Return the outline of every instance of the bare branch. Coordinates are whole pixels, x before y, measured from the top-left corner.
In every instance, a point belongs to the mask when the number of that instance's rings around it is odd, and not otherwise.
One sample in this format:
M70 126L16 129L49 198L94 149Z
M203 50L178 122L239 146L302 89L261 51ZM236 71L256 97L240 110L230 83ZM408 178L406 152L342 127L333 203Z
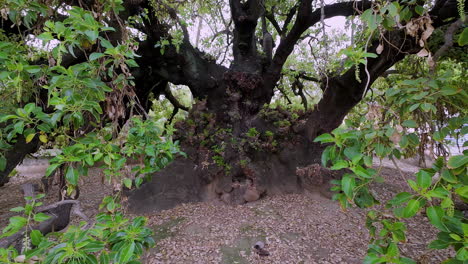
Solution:
M458 20L450 25L445 33L444 38L445 42L436 52L433 57L434 65L433 69L434 67L435 69L435 64L440 57L451 47L453 46L453 36L458 29L463 25L463 21L459 18Z
M275 18L273 11L272 11L265 13L265 16L270 22L273 26L279 35L281 36L283 31L281 29L278 23Z

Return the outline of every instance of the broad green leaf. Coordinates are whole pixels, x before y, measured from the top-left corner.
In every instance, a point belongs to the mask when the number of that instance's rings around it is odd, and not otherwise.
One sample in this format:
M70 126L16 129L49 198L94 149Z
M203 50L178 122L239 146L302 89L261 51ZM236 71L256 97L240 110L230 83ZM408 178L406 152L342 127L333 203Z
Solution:
M438 188L429 191L425 194L431 197L439 198L444 199L448 197L450 193L450 192L441 187L436 187Z
M125 263L129 261L132 257L134 253L135 247L135 242L132 241L132 242L124 246L120 251L118 255L118 263Z
M97 53L96 52L92 53L89 57L89 61L93 61L102 57L106 55L102 53Z
M39 140L43 143L47 143L48 141L48 139L46 135L42 134L40 135L39 136Z
M27 135L25 139L26 143L30 143L34 138L36 134L34 133Z
M339 170L345 168L349 167L348 166L348 162L344 160L340 160L338 161L329 169L334 170Z
M23 207L17 207L10 209L10 211L15 212L21 212L25 210L25 208Z
M42 222L50 218L52 216L47 215L43 213L38 213L34 215L33 219L38 222Z
M417 264L417 262L411 259L405 257L401 257L400 259L400 263L405 264Z
M335 141L334 137L330 134L328 133L324 133L326 134L323 134L315 138L314 141L315 142L328 143L333 142Z
M398 193L394 198L389 201L388 202L389 205L393 206L397 206L402 204L410 200L413 196L413 195L407 192L400 192L402 193Z
M423 15L424 11L424 7L419 5L418 4L415 8L416 13L420 15Z
M468 44L468 28L464 28L463 32L460 35L458 39L458 42L459 46L463 46Z
M415 103L417 104L413 104L409 109L410 113L411 112L418 108L420 105L419 103Z
M390 243L388 247L387 248L387 253L386 255L391 257L395 257L396 256L399 254L399 250L397 245L394 243Z
M0 157L0 171L4 171L5 170L7 161L5 157L1 156Z
M409 144L408 137L405 135L404 134L401 138L401 139L399 143L400 147L402 148L406 148Z
M375 174L369 169L366 169L359 165L356 166L350 169L355 173L355 174L361 177L366 178L373 178L371 177Z
M88 253L92 253L97 252L105 248L105 243L100 241L91 241L84 246L86 247L83 247L83 251L87 252Z
M426 213L432 225L433 225L440 230L444 232L448 232L449 231L442 222L442 219L445 214L443 210L440 206L431 206L426 209Z
M420 201L413 199L411 200L410 200L405 208L404 207L403 213L403 217L406 218L413 217L419 210L421 206L421 205Z
M428 103L424 103L422 104L421 105L421 109L425 112L427 112L431 110L432 108L432 104Z
M402 124L402 126L410 128L416 128L418 126L416 122L417 121L411 120L405 120Z
M430 243L429 242L428 248L435 249L444 249L451 245L450 244L450 243L446 241L441 240L437 239L439 240L435 240Z
M462 155L456 155L458 156L453 156L449 158L447 165L447 167L451 169L455 169L464 166L467 162L468 164L468 156Z
M416 172L417 182L418 186L422 189L424 189L428 188L431 184L432 179L430 173L427 172L423 170L420 170L417 174Z
M131 189L132 185L132 180L128 178L125 178L123 181L125 187L129 189Z
M349 176L344 176L341 183L343 192L344 192L349 199L352 199L353 195L353 190L355 187L355 180L353 177Z
M458 250L456 255L456 259L462 261L467 261L468 259L468 249L465 247L463 247Z
M463 198L468 199L468 185L466 185L461 187L460 187L455 190L455 192Z
M385 157L385 146L383 144L379 143L378 143L376 144L375 145L375 152L377 156L382 158Z
M79 179L78 171L76 170L71 166L70 165L67 169L67 171L65 177L68 182L73 185L77 185L78 183L78 177Z
M32 230L30 234L32 244L36 246L38 246L40 242L41 242L43 238L43 234L38 230Z
M24 110L27 111L25 112L29 114L34 110L35 106L35 103L27 103L29 104L25 105Z
M51 175L61 164L53 163L51 164L50 164L46 170L45 176L47 177Z

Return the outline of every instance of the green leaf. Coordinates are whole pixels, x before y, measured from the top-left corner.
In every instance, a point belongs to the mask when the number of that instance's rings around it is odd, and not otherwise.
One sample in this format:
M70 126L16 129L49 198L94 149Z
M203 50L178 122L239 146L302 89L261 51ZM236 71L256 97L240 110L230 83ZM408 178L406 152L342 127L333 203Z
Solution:
M388 5L388 13L390 16L395 17L397 14L398 16L399 3L397 2L393 2Z
M33 218L35 220L33 221L42 222L49 219L52 216L47 215L43 213L38 213L36 214L35 214Z
M390 243L388 247L387 248L387 253L386 255L390 257L394 257L398 255L399 254L399 250L397 245L394 243Z
M436 187L438 188L429 191L425 194L431 197L439 198L443 199L447 198L450 194L450 192L441 187Z
M432 181L431 174L423 170L420 170L417 174L416 172L417 182L418 186L422 189L424 189L428 188L431 184Z
M101 253L100 257L100 261L98 261L102 264L109 264L110 262L110 258L108 253L104 252L102 253Z
M429 103L425 103L421 104L421 109L425 112L427 112L431 110L433 105Z
M447 167L451 169L455 169L464 166L467 162L468 164L468 156L462 155L456 155L458 156L453 156L449 158L447 165Z
M341 182L343 192L345 193L348 198L352 199L353 195L353 190L355 187L355 179L352 177L348 176L344 176Z
M371 170L363 168L362 166L358 165L357 166L350 169L357 175L364 178L372 178L372 174L373 176L374 174Z
M468 199L468 185L466 185L461 187L460 187L455 190L456 193L463 198Z
M25 139L26 143L30 143L34 138L36 134L34 133L27 135Z
M324 133L326 134L323 134L315 138L313 142L317 142L326 143L334 142L335 141L334 137L330 134L328 133Z
M42 240L44 236L43 235L39 230L32 230L30 234L32 244L35 246L38 246Z
M20 206L21 207L17 207L10 209L10 211L15 212L21 212L25 210L25 208Z
M388 202L389 205L393 206L397 206L402 204L410 200L413 196L413 195L407 192L400 192L402 193L398 193L394 198L389 201Z
M78 177L79 179L78 171L76 170L71 166L70 165L67 169L66 175L65 177L67 181L71 184L76 186L78 183Z
M428 246L428 248L433 249L444 249L451 245L450 244L449 242L441 240L438 239L431 242Z
M375 145L375 152L377 156L382 158L385 157L385 146L383 144L379 143L378 143L376 144Z
M412 105L409 109L410 113L411 112L418 108L420 105L419 103L416 103Z
M125 263L131 259L134 253L135 247L135 242L132 241L130 244L124 246L120 251L118 255L118 263Z
M459 46L463 46L468 44L468 28L465 28L461 34L460 35L458 39L458 42Z
M339 160L329 169L334 170L339 170L345 168L349 167L348 166L348 162L344 160Z
M468 251L466 247L464 247L460 248L457 252L456 257L457 260L464 261L468 260Z
M128 178L125 178L123 181L125 187L129 189L131 189L132 185L132 180Z
M48 141L48 139L46 135L42 134L40 135L39 136L39 140L43 143L47 143Z
M51 163L53 164L50 164L46 170L45 175L47 177L48 177L62 164L55 163Z
M419 5L415 7L415 10L417 14L422 15L423 15L424 11L424 7L423 6L419 6Z
M27 103L29 104L25 105L24 110L27 111L25 112L29 114L34 110L35 106L35 103Z
M405 208L404 208L402 217L403 216L405 218L413 217L419 210L421 206L421 205L420 201L413 199L411 200L410 200Z
M334 152L334 147L332 146L328 146L323 152L321 156L321 162L324 167L327 167L327 164L330 159L330 155L333 150Z
M92 53L89 57L89 61L93 61L102 57L106 55L103 53L97 53L96 52Z
M401 257L400 259L400 263L405 264L417 264L417 262L411 259L405 257Z
M5 170L7 161L5 157L1 156L0 157L0 171L4 171Z
M403 126L410 128L416 128L418 126L416 122L417 121L411 120L407 120L403 122L402 125Z
M431 206L426 209L426 213L432 225L433 225L440 230L444 232L448 232L449 231L442 222L443 215L444 217L445 215L444 210L439 206Z
M87 243L83 250L84 251L88 253L92 253L100 251L105 248L105 243L100 241L92 241L88 243Z
M351 160L353 164L358 164L358 163L361 159L363 156L358 150L356 147L351 147L353 148L347 147L344 151L345 156Z
M460 91L457 87L450 85L446 85L442 87L441 92L442 95L454 95L460 92L461 90Z

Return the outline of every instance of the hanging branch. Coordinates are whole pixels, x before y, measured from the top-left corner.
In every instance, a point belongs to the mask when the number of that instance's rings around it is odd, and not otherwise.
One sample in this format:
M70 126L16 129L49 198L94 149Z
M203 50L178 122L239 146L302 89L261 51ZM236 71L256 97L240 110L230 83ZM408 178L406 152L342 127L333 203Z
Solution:
M170 118L169 119L167 123L167 124L171 124L176 114L178 113L179 109L186 110L184 111L189 111L189 108L180 103L177 98L173 95L169 85L168 83L167 85L164 92L167 99L170 101L174 108Z
M304 93L304 85L300 81L298 76L296 76L295 80L292 85L292 89L295 95L297 95L301 97L301 101L304 106L306 112L308 109L308 104L307 99ZM297 91L296 89L297 87Z

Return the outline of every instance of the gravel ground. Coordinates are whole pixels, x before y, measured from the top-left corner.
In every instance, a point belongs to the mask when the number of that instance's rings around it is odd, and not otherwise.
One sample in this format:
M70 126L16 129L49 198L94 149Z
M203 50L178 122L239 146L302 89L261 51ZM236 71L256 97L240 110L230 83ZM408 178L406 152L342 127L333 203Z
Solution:
M354 208L343 211L336 202L327 199L317 194L305 193L268 197L255 202L239 206L228 206L219 202L184 204L172 209L148 216L150 225L154 228L157 245L146 254L144 263L241 263L361 263L366 251L369 238L367 230L364 226L366 211ZM426 245L435 238L437 232L423 216L419 215L407 221L409 231L408 242L400 245L401 253L422 263L439 263L454 253L450 250L438 251L428 251ZM37 181L42 172L36 172L38 164L32 164L31 173L28 177L28 168L20 168L20 177L0 189L0 227L4 227L8 218L12 213L8 212L9 208L22 205L20 185L26 181ZM92 170L89 177L84 179L80 197L83 209L87 215L91 216L97 213L97 208L103 196L111 193L111 187L101 184L99 171ZM386 179L385 183L374 184L371 189L379 199L388 200L397 192L408 189L399 173L389 161L384 161L380 174ZM269 252L269 256L259 256L253 249L253 245L259 241L265 242L265 250ZM410 178L417 168L409 164L398 164L406 178ZM45 203L53 202L53 198L47 198Z

